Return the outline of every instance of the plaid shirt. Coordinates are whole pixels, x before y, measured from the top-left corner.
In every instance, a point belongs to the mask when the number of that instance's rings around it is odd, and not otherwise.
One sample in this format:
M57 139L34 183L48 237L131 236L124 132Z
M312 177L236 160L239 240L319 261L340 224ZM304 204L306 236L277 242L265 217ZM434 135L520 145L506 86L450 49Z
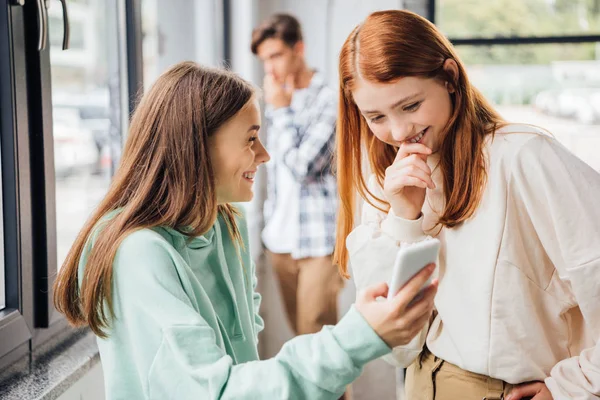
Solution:
M334 146L337 111L334 91L326 86L323 77L318 73L314 73L308 88L297 90L294 94L290 107L275 109L267 106L266 115L268 125L267 132L267 148L270 153L280 155L267 164L267 197L264 208L264 216L267 223L277 204L277 188L275 182L277 168L287 168L295 178L299 186L299 215L289 215L298 220L297 244L292 251L292 258L318 257L333 254L337 205L337 188L335 179L332 174L332 158Z

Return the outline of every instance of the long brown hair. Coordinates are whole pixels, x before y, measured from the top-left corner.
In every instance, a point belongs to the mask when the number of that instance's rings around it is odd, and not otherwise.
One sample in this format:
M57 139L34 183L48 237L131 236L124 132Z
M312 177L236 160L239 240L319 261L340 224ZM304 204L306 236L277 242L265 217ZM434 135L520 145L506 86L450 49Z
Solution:
M241 237L235 222L235 209L230 205L218 205L215 190L215 182L209 155L208 138L251 100L254 90L250 84L231 72L203 67L191 62L184 62L174 66L161 75L141 101L131 120L130 128L121 163L107 194L78 235L64 262L55 282L54 303L57 310L66 315L69 322L75 325L88 325L99 337L106 337L106 330L113 315L111 292L112 266L117 249L125 237L136 230L161 226L171 227L191 237L206 233L216 221L218 213L222 214L233 238L241 243ZM84 270L81 287L78 286L78 266L83 252L98 228L99 222L103 225L94 241ZM115 217L104 223L102 218L113 210L120 210Z
M446 128L440 150L440 167L443 178L445 207L439 220L440 225L453 228L473 215L481 199L487 176L483 149L485 136L493 132L503 121L477 89L470 84L464 67L449 41L427 20L411 12L398 10L388 10L374 13L352 31L342 47L339 60L339 109L337 127L337 178L341 206L338 219L334 260L346 277L348 256L344 241L354 226L356 193L376 208L386 212L390 204L373 195L368 189L363 175L362 160L362 147L367 149L370 166L379 184L383 183L386 168L392 164L398 148L378 140L371 131L353 100L352 93L357 77L371 82L390 83L407 76L438 79L450 83L455 90L452 96L453 112ZM454 59L459 67L457 80L442 68L446 59ZM372 204L374 198L379 205Z

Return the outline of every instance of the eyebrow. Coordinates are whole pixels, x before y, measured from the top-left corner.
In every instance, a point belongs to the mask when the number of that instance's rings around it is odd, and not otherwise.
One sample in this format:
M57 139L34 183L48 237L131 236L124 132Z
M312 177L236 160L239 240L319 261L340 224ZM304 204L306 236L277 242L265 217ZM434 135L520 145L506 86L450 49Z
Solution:
M417 92L417 93L407 96L394 103L391 107L391 109L393 109L402 104L406 102L422 95L422 92ZM380 113L379 111L375 110L367 110L363 112L364 115L369 114L373 114Z
M252 125L248 130L247 132L255 131L259 131L260 129L260 125Z

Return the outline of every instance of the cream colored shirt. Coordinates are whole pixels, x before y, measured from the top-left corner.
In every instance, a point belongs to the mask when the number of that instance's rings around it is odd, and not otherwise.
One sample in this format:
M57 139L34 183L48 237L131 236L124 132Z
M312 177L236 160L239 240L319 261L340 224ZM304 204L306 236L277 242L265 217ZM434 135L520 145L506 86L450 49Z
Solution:
M436 154L428 159L437 188L428 191L422 217L415 221L403 220L392 213L384 213L365 203L361 223L348 237L347 242L353 274L358 288L390 279L393 263L400 244L423 240L427 235L438 237L442 243L438 266L440 283L435 302L438 315L409 345L396 348L390 361L399 366L408 366L419 354L425 342L433 354L466 370L500 379L513 384L534 380L544 380L555 399L595 399L600 397L600 347L597 343L600 333L600 175L568 151L552 137L528 125L509 125L487 139L488 179L482 200L475 214L463 224L452 229L434 227L443 205L442 183ZM370 189L381 198L386 198L372 177Z

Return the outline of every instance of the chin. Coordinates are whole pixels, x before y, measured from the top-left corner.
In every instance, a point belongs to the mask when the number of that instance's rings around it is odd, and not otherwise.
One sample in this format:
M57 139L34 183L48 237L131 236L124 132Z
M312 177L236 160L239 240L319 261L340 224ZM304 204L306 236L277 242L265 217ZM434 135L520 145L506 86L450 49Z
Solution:
M231 202L240 203L249 202L253 199L254 195L253 191L249 193L245 193L241 194L235 198L236 199Z

